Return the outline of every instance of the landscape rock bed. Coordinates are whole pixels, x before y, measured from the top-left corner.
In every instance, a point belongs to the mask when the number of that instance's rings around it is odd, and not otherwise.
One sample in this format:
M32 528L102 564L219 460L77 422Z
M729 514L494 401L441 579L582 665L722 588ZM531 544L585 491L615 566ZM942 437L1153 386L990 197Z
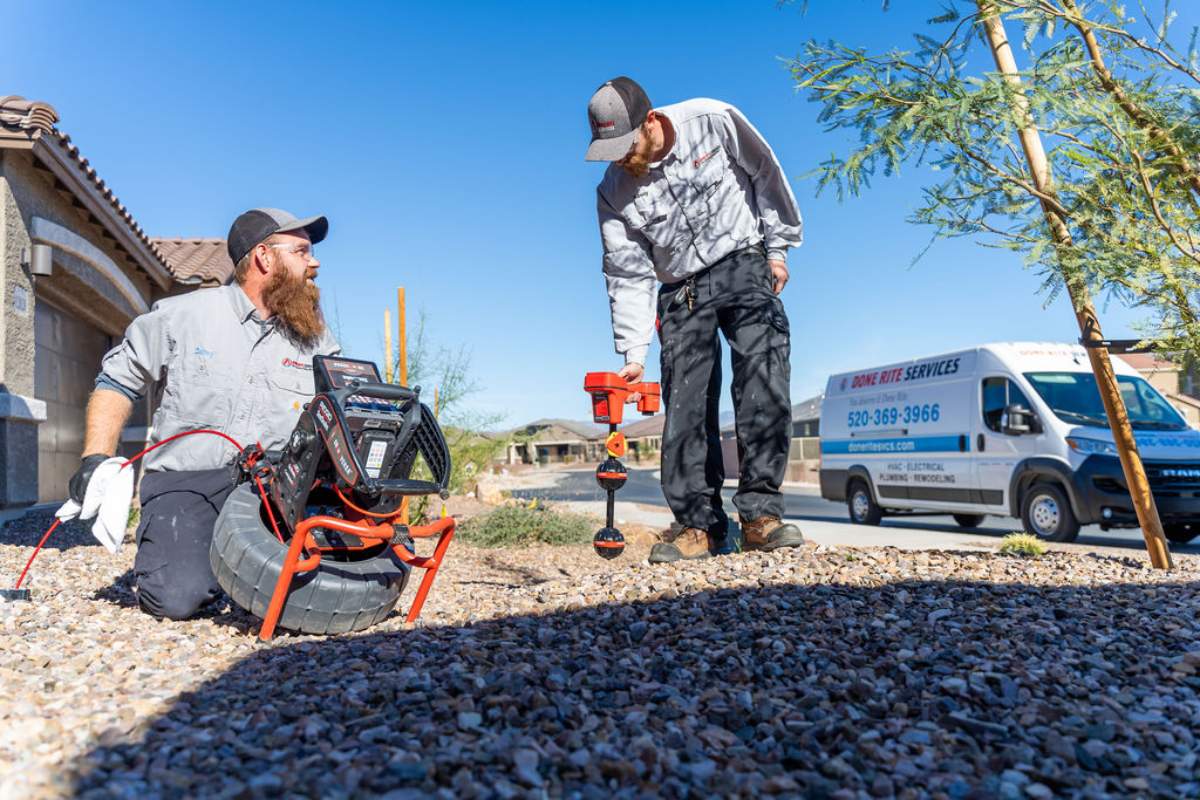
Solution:
M0 797L319 797L742 796L1013 798L1200 795L1200 594L1200 558L1182 555L1169 575L1149 570L1141 553L1118 556L1056 552L1035 560L985 554L812 547L650 568L641 542L613 563L600 560L588 546L485 550L455 544L416 629L405 626L399 613L365 634L333 638L281 635L269 646L255 643L256 620L226 605L195 621L159 623L138 611L130 585L131 545L114 558L74 527L55 539L33 568L33 603L0 603ZM15 577L38 537L9 529L0 540L0 574Z

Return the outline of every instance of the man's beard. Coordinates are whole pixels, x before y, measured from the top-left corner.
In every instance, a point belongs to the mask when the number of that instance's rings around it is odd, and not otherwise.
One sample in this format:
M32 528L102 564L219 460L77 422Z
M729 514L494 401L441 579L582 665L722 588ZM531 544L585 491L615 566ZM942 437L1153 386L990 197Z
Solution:
M307 347L314 346L326 328L319 304L320 290L314 285L309 285L305 276L293 279L283 265L277 265L262 293L263 302L268 311L282 324L288 334L300 344Z
M639 130L639 134L631 150L619 163L632 178L643 178L648 172L655 151L648 127L644 126Z
M644 177L648 173L650 161L649 154L644 154L636 150L627 156L621 161L621 166L631 177L638 178Z

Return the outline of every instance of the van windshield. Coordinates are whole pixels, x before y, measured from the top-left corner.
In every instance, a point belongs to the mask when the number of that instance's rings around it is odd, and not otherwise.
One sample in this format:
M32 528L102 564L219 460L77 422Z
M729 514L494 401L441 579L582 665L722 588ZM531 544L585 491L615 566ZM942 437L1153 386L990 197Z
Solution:
M1090 373L1055 372L1051 373L1026 373L1025 376L1056 416L1066 423L1107 427L1107 419L1094 375ZM1137 376L1119 375L1117 379L1133 428L1137 430L1184 430L1188 427L1181 415L1145 380Z

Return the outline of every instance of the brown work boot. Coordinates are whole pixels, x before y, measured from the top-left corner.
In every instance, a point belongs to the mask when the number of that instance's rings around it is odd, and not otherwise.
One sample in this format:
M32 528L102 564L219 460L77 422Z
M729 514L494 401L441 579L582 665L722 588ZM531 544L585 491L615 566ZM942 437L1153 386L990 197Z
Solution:
M805 540L799 528L792 524L784 523L778 517L764 516L755 520L741 522L743 537L743 551L757 550L769 552L781 548L802 546Z
M710 549L711 544L709 534L701 528L685 527L676 533L668 532L664 533L661 541L653 545L648 560L650 564L669 563L681 560L691 560L709 558L711 554Z

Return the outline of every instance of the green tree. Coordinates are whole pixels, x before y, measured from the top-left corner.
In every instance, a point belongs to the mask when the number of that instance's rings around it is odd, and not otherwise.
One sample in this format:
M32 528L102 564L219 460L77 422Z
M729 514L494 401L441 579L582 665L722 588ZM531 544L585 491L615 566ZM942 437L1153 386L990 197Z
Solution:
M993 243L1019 251L1041 271L1051 292L1068 290L1098 383L1152 562L1165 569L1171 565L1161 526L1091 299L1093 291L1105 291L1155 314L1145 333L1164 350L1200 354L1200 335L1194 307L1200 254L1192 232L1200 230L1200 140L1195 123L1200 104L1194 31L1185 57L1172 41L1170 0L1147 36L1138 36L1150 13L1143 3L1139 19L1113 0L1082 6L1074 0L956 0L929 23L950 27L940 36L916 34L916 50L873 55L860 48L810 42L792 66L798 85L822 105L821 119L831 128L857 130L860 146L846 157L834 156L820 168L820 189L834 184L841 195L862 191L876 172L893 173L908 161L924 162L949 176L925 189L925 202L912 219L933 226L938 236L983 235ZM1023 24L1031 69L1020 71L1005 29L1006 20ZM981 42L997 69L983 70L972 52Z
M421 387L421 401L432 408L437 395L436 411L451 455L450 491L457 494L471 489L479 473L486 469L504 445L504 441L485 432L503 420L502 416L480 413L469 408L464 402L483 388L472 376L472 352L464 345L456 349L436 343L428 334L426 313L420 311L415 331L408 341L408 385ZM415 522L438 512L427 497L416 499L411 508L411 517ZM430 474L422 460L418 460L414 477L426 477ZM393 370L394 382L399 382L399 359L398 355Z
M849 129L859 136L850 153L832 156L818 168L819 190L834 189L842 197L860 194L876 176L897 173L905 164L922 165L945 177L930 183L911 221L932 226L936 236L979 236L985 244L1017 250L1044 278L1049 300L1069 286L1109 294L1152 315L1140 333L1166 351L1200 356L1197 292L1200 287L1200 69L1197 64L1196 32L1176 37L1169 1L1156 18L1142 2L1131 12L1127 4L1110 0L1083 5L1071 0L953 0L915 36L912 49L875 53L845 44L810 41L790 64L797 85L822 107L819 118L830 130ZM1022 27L1027 65L1019 90L992 69L982 22L987 8ZM1033 119L1041 132L1054 185L1053 196L1037 188L1017 142L1025 119ZM1044 212L1047 205L1065 225L1071 244L1058 243ZM1025 118L1013 102L1017 90L1027 99Z

